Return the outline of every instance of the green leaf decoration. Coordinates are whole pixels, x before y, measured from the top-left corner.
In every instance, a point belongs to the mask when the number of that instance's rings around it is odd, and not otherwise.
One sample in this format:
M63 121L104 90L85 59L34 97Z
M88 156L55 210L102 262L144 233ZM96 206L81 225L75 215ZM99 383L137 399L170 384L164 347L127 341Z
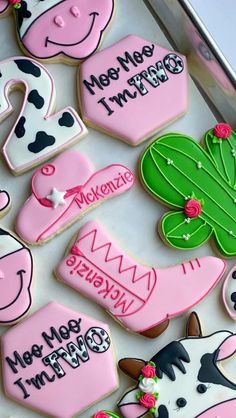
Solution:
M161 225L162 231L161 231L165 238L168 243L176 248L185 250L190 249L196 248L208 241L212 234L212 227L206 223L206 221L200 217L191 219L186 217L183 212L168 212L162 219Z
M149 146L142 157L140 165L140 172L142 181L147 190L156 198L169 206L178 210L178 214L168 214L163 218L161 230L164 237L168 243L177 248L190 249L204 244L210 237L214 237L217 248L226 256L236 256L236 193L235 180L236 172L233 151L236 146L236 135L233 131L230 137L214 143L212 141L213 129L206 134L205 149L197 142L191 138L181 134L171 133L163 136ZM193 195L202 205L202 212L198 218L193 218L189 224L184 224L184 208L186 203ZM182 236L187 234L191 235L187 238ZM172 228L176 228L174 234Z
M232 131L230 137L226 139L221 139L217 137L218 141L215 141L215 137L211 129L206 133L205 138L205 143L207 151L211 157L217 169L227 183L235 189L236 189L236 133Z
M104 412L109 416L112 418L121 418L120 415L119 415L116 413L111 411L105 410Z

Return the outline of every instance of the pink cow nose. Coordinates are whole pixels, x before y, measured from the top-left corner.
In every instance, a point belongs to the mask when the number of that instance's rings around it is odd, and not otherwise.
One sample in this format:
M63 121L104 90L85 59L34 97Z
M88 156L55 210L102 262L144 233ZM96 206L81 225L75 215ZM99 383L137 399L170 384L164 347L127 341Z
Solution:
M70 11L73 15L73 16L77 18L80 17L80 12L77 6L72 6L70 10Z
M62 28L63 27L65 26L65 23L62 17L63 16L58 15L56 17L55 15L54 21L57 26Z

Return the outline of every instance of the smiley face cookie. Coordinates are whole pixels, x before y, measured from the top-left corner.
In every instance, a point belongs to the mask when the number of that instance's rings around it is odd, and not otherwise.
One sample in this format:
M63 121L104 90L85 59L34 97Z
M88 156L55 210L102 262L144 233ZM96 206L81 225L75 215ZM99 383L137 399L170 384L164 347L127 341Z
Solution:
M0 13L6 13L10 8L14 11L18 37L20 45L27 54L34 58L46 60L69 62L78 62L85 59L96 51L100 44L104 32L109 24L114 12L114 0L66 0L62 1L58 0L37 1L27 0L19 0L17 7L16 2L8 0L0 0Z
M3 383L6 394L15 401L26 407L34 409L47 416L61 418L71 418L88 408L118 388L118 378L109 328L106 324L53 302L45 306L26 320L11 329L2 336Z
M0 229L0 325L8 325L19 321L28 311L31 305L32 298L31 291L33 268L33 260L30 250L26 247L8 231Z

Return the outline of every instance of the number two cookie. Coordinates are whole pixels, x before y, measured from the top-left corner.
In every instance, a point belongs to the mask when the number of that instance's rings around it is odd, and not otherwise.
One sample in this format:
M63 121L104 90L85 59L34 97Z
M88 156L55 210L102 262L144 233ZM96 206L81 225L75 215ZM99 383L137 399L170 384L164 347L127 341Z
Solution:
M28 170L32 167L40 164L65 148L75 143L87 133L87 129L74 109L70 107L65 108L57 113L53 113L56 97L56 93L53 79L47 69L39 63L28 58L14 57L0 63L0 122L7 118L12 111L12 107L8 97L11 90L24 87L24 99L23 106L17 119L3 147L3 154L12 172L16 175Z

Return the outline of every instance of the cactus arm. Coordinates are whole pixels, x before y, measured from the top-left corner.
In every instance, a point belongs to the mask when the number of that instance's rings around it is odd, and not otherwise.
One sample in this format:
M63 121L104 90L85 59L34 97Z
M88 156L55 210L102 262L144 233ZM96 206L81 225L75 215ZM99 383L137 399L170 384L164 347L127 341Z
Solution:
M180 212L169 212L162 218L160 226L160 230L161 234L165 239L167 243L176 248L185 250L190 249L196 248L202 245L209 240L211 236L213 231L211 225L208 225L205 220L200 217L192 219L186 217L182 211Z
M214 134L214 130L209 130L206 134L204 139L205 143L206 149L213 161L219 173L224 179L231 187L236 188L236 133L232 131L230 137L226 139L217 138Z

